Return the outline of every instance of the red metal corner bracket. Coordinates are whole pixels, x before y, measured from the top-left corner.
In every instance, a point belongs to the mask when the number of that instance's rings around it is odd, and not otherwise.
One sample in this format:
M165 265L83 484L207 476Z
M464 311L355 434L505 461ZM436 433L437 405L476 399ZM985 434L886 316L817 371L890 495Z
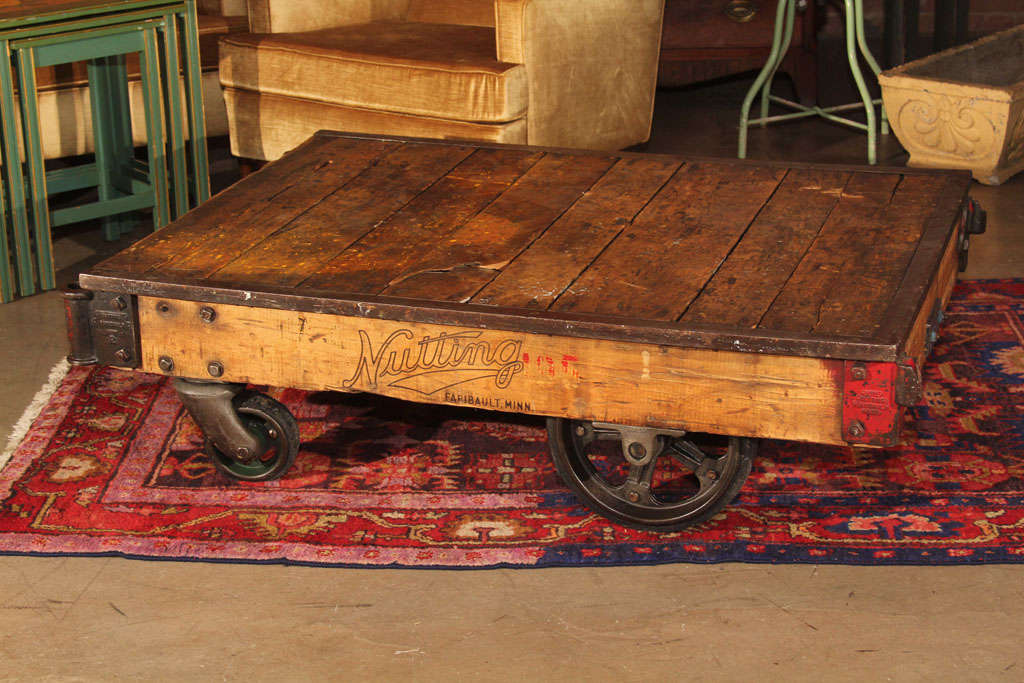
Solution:
M844 361L844 388L842 425L844 437L849 443L877 446L892 446L898 443L901 411L896 399L897 377L898 371L897 364L889 362L874 362Z

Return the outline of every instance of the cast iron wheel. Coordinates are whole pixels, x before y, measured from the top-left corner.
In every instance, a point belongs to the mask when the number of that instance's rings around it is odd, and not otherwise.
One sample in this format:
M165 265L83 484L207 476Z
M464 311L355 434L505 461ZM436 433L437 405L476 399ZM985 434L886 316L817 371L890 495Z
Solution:
M594 426L591 422L549 418L547 422L550 449L556 468L564 482L586 506L599 514L625 526L648 531L674 531L709 519L734 499L749 474L758 443L753 439L734 437L717 437L688 434L684 437L658 436L659 452L644 465L631 464L622 451L622 435L609 425Z
M236 411L248 430L264 447L249 460L241 461L231 458L214 445L208 438L203 447L219 471L231 478L244 481L266 481L280 478L293 465L300 442L297 422L288 409L279 402L265 395L253 392L241 392L233 400Z

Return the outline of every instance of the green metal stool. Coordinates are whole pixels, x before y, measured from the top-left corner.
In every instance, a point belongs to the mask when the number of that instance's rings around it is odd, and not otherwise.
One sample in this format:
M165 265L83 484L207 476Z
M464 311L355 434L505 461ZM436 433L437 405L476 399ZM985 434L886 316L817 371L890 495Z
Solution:
M201 94L197 25L194 0L79 0L40 8L36 14L0 9L0 153L3 157L3 180L0 197L4 220L0 228L0 302L36 292L36 269L41 290L55 287L50 227L101 217L106 239L117 239L128 225L124 212L153 207L154 230L209 198L209 177ZM42 153L34 68L88 59L88 74L96 163L46 172ZM139 52L147 134L148 162L134 159L125 54ZM97 202L50 212L47 200L51 194L96 186ZM15 71L20 91L21 117L15 113ZM25 168L23 172L18 143L24 144ZM170 184L167 169L168 160L171 168Z
M881 70L865 42L863 0L844 0L846 52L850 70L861 98L861 102L828 107L808 106L770 94L772 81L789 48L793 32L796 0L778 0L772 45L768 59L749 90L742 104L739 131L738 158L746 158L748 126L784 121L811 116L820 116L831 121L867 132L868 163L874 165L877 160L877 129L875 105L881 105L881 100L871 98L860 67L858 51L877 77ZM862 107L865 111L866 123L839 116L834 113ZM771 101L798 111L769 117L769 109ZM760 117L749 119L750 109L759 92L761 100ZM885 110L882 106L880 112L882 134L888 134L889 130Z

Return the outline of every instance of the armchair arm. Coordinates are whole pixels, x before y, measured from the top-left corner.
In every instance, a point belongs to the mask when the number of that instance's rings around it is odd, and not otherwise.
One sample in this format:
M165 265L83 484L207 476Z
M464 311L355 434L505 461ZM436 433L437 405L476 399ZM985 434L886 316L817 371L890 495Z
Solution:
M249 26L253 33L272 33L309 31L379 20L404 18L410 0L248 0Z
M527 71L529 97L528 134L529 144L604 149L617 149L646 140L650 131L659 53L664 0L604 0L600 2L553 0L495 0L496 48L499 61L523 64Z

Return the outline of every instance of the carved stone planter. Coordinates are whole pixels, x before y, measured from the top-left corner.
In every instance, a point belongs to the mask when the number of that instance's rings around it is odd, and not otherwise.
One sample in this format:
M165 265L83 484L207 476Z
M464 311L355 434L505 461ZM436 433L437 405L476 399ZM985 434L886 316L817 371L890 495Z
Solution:
M883 99L894 132L910 155L910 166L971 170L974 178L983 184L999 184L1024 168L1024 25L884 71L879 77Z

